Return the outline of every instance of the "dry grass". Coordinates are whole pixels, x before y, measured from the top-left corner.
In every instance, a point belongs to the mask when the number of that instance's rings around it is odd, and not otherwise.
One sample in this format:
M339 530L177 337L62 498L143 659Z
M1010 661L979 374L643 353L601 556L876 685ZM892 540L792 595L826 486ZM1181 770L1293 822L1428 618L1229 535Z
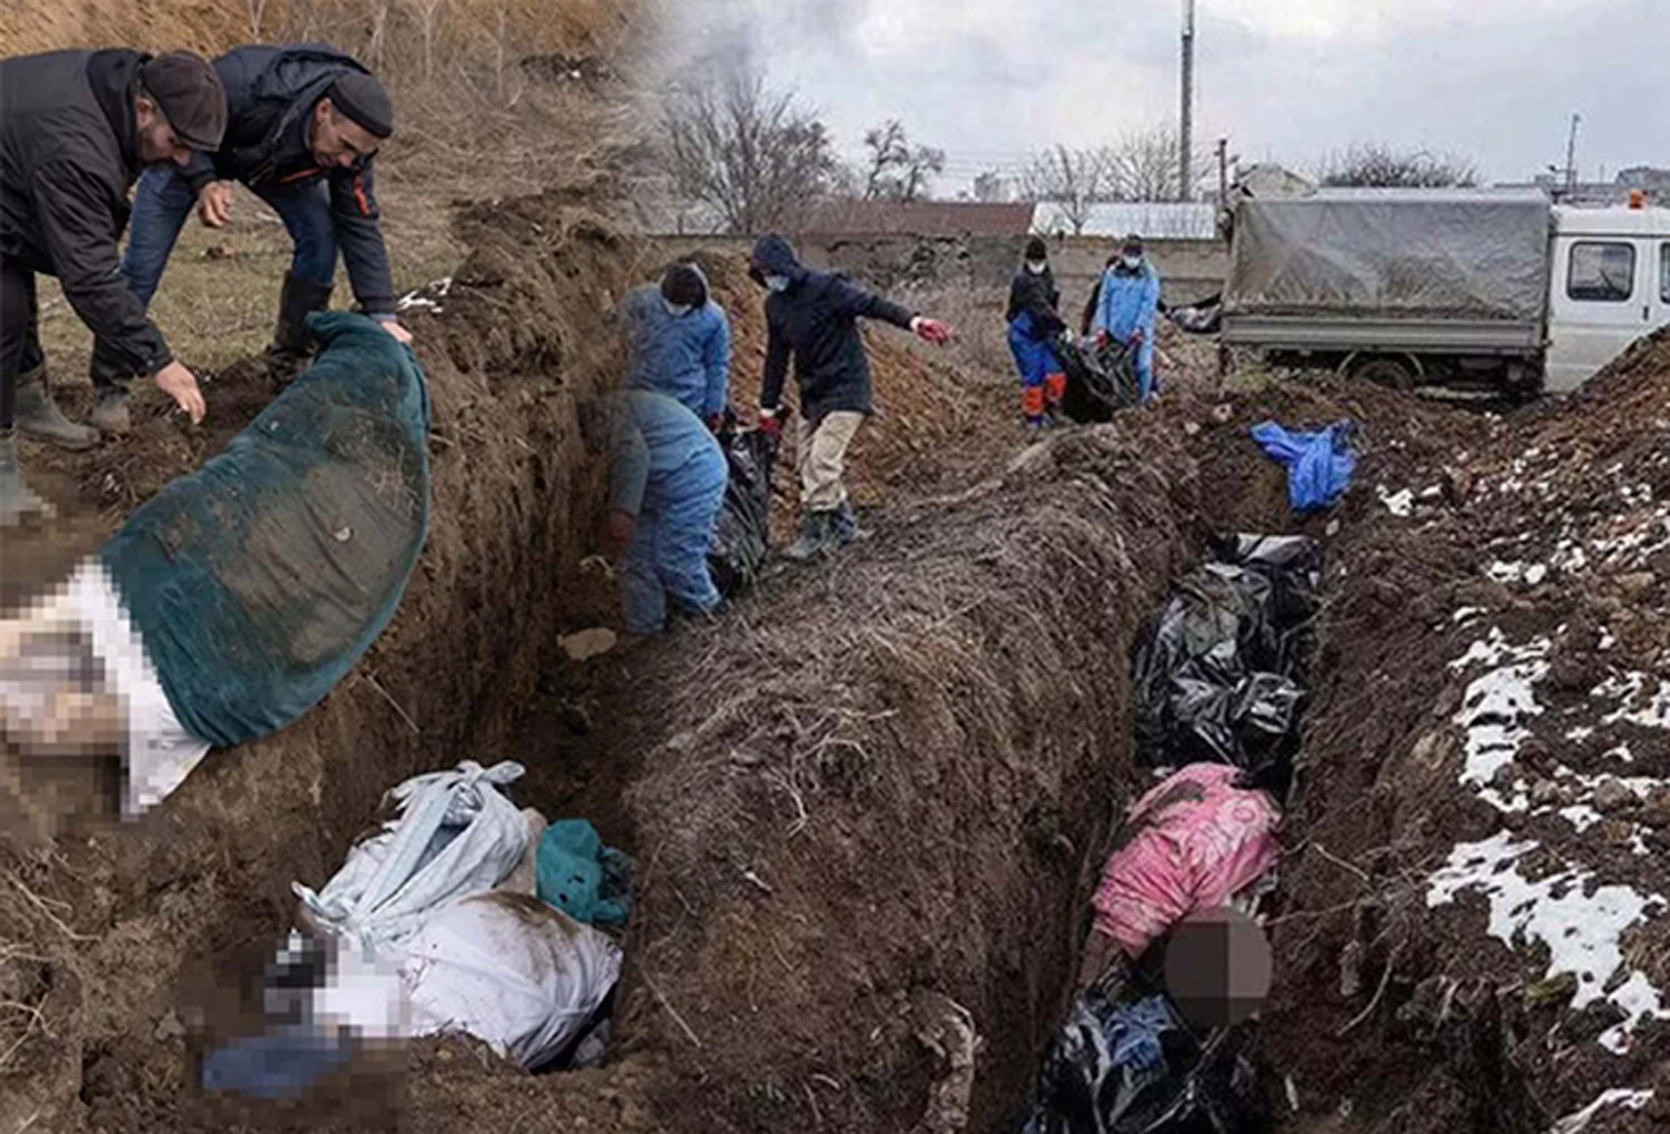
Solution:
M167 337L176 356L197 371L213 371L264 349L271 342L280 288L290 262L292 244L279 219L255 196L239 189L232 226L222 231L208 230L193 217L182 234L152 308L152 316ZM446 199L398 182L379 191L397 295L452 272L464 254L451 237ZM92 336L63 298L55 279L41 278L42 340L56 383L68 386L85 384ZM354 301L344 272L340 271L334 306L347 307Z

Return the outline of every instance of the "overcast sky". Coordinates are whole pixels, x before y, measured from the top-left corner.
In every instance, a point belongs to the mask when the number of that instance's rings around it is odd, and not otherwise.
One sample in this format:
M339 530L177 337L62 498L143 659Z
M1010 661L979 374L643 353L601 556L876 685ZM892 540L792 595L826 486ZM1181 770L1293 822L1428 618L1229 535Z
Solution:
M1583 114L1577 165L1586 180L1631 164L1670 166L1670 0L1198 0L1196 137L1208 142L1226 133L1245 162L1273 159L1307 171L1329 152L1364 139L1473 156L1492 180L1519 180L1563 161L1571 112ZM711 59L749 57L779 86L792 87L822 112L845 152L857 152L863 130L887 117L902 118L914 139L946 149L951 167L936 191L950 196L984 165L1016 166L1027 152L1049 143L1095 144L1134 128L1176 122L1180 0L674 0L687 23L677 34L681 51Z

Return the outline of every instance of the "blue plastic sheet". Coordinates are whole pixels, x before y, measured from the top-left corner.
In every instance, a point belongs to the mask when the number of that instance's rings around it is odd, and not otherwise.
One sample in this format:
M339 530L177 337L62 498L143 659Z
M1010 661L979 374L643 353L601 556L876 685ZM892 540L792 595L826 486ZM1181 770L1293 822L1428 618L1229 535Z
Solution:
M1253 426L1250 433L1269 457L1289 469L1289 495L1292 508L1300 514L1332 508L1351 486L1356 457L1350 443L1353 426L1350 421L1341 421L1321 431L1309 432L1290 431L1272 420Z

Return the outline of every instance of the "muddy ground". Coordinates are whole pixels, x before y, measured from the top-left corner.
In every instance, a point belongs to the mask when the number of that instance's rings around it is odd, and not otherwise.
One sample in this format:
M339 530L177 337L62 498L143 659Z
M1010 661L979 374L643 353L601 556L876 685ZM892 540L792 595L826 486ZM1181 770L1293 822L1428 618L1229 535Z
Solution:
M1284 835L1283 891L1273 927L1279 982L1259 1038L1286 1130L1539 1132L1599 1100L1589 1131L1648 1129L1659 1116L1651 1092L1665 1045L1653 1003L1669 978L1655 865L1670 826L1661 673L1670 481L1658 443L1670 415L1670 350L1658 343L1572 402L1503 420L1331 382L1243 374L1221 388L1197 345L1167 338L1172 393L1162 405L1025 450L1003 376L960 373L875 335L880 416L854 457L873 535L832 565L774 575L726 621L579 666L562 658L556 636L608 615L608 593L589 569L602 472L581 408L620 373L614 305L673 252L623 236L574 195L552 194L462 215L459 236L475 250L415 324L434 397L435 528L398 620L356 671L316 712L275 738L214 757L145 822L0 851L0 1120L39 1131L228 1129L234 1120L186 1090L193 997L217 959L262 948L290 922L290 881L323 882L375 813L381 791L410 774L467 760L520 759L531 771L515 795L552 816L584 815L641 864L615 1050L604 1068L571 1076L523 1075L462 1040L425 1045L387 1089L360 1086L287 1122L312 1129L721 1131L914 1129L944 1068L918 1037L931 993L967 1007L982 1037L970 1130L1012 1129L1058 1015L1112 817L1141 785L1129 748L1128 658L1146 619L1216 530L1305 531L1326 543L1329 567L1300 781ZM249 366L214 383L215 431L198 435L148 401L131 442L46 466L72 490L76 538L88 543L159 486L212 454L271 394ZM1358 484L1336 514L1299 521L1288 512L1282 475L1250 444L1246 427L1267 417L1306 427L1348 416L1361 425ZM751 396L762 348L758 298L734 262L710 262L716 290L738 320L738 400ZM1577 924L1577 981L1551 973L1553 935L1566 968L1574 943L1549 925Z

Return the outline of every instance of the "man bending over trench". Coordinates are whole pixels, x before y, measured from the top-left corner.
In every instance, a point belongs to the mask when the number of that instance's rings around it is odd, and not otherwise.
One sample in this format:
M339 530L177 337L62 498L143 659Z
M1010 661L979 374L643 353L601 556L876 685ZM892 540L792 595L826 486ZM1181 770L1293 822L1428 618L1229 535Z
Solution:
M625 552L621 573L623 613L627 633L638 636L659 634L667 628L668 603L707 616L721 612L725 604L711 577L708 556L728 477L728 465L711 431L694 413L666 394L631 389L612 398L610 408L614 415L612 484L603 543L613 553Z

